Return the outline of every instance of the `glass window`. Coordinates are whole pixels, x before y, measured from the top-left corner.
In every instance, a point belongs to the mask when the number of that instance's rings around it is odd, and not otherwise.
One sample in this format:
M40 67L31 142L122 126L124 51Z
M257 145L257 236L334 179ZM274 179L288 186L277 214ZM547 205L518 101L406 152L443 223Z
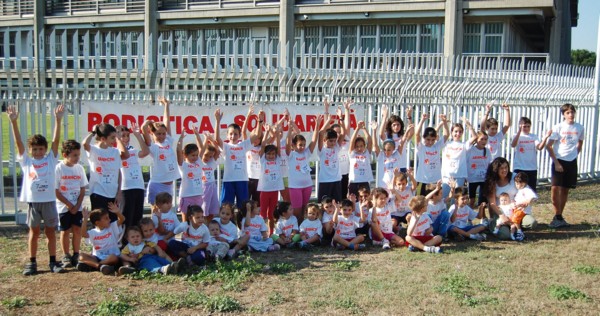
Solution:
M411 25L400 25L400 35L399 39L400 43L400 49L404 52L417 52L417 24Z
M329 52L338 50L338 26L324 26L323 29L323 41L324 49L325 49Z
M319 47L319 27L306 27L304 37L305 35L305 46L306 44L305 51L308 53L316 53Z
M369 51L370 52L376 49L377 25L364 25L360 27L360 47L363 52Z
M501 53L502 51L503 24L504 23L485 23L485 53Z
M295 46L295 53L300 54L302 50L302 35L303 29L301 28L295 28L294 44Z
M279 28L277 27L270 27L268 30L268 41L269 41L268 45L270 45L271 51L273 54L277 53L279 42ZM285 44L286 43L282 44L285 45Z
M0 32L0 57L5 57L4 46L4 32Z
M429 53L438 53L438 47L439 33L440 26L436 24L421 24L420 27L421 34L420 41L420 52Z
M380 28L380 47L382 52L395 52L397 48L397 29L396 25L382 25Z
M352 52L352 50L356 48L357 34L357 30L356 26L342 26L341 29L341 47L342 51L346 51L347 48L348 52Z
M252 44L251 41L250 33L250 29L248 28L240 28L235 30L237 43L238 47L238 53L241 54L245 52L243 51L249 51ZM260 52L259 48L255 46L255 51L256 53ZM231 51L233 51L232 48Z
M470 23L464 25L463 53L479 53L481 49L481 24Z

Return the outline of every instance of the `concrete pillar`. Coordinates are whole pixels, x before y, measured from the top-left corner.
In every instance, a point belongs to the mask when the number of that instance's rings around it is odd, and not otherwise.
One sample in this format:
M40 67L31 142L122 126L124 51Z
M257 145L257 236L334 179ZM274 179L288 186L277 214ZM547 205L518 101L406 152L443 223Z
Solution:
M45 72L45 59L44 44L45 40L44 29L45 5L45 1L40 0L36 0L34 3L33 30L33 46L34 68L34 75L37 80L38 88L45 84L45 79L42 77Z
M556 15L553 20L552 23L549 47L550 61L554 63L570 63L571 39L571 19L570 4L569 0L555 0L556 10Z
M283 68L290 67L293 63L293 48L295 35L294 22L294 10L295 0L280 0L279 27L279 33L280 53L279 66Z
M157 55L158 51L158 32L157 9L157 1L145 1L144 24L144 34L145 38L144 45L144 65L146 82L154 82L153 78L156 72L158 59Z
M444 44L444 56L448 57L462 54L463 46L463 0L446 0L445 9L445 21Z

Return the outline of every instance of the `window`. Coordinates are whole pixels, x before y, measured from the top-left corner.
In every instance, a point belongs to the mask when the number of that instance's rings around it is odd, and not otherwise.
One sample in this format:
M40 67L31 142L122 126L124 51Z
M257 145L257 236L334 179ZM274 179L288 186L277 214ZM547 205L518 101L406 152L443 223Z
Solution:
M268 39L271 50L271 53L276 54L278 50L279 40L279 28L277 27L270 27L268 30ZM282 51L286 47L281 47ZM282 45L286 45L286 43L282 43Z
M396 25L380 25L380 48L382 52L395 52L397 49L397 29Z
M438 53L438 45L440 37L440 25L436 24L421 24L420 27L421 34L420 41L420 52L431 53Z
M356 48L357 38L357 30L356 26L342 26L341 29L341 49L344 53L347 49L349 53L350 52Z
M305 52L310 53L316 53L319 47L319 27L307 27L303 30L305 30L304 34L305 38L305 46L306 44Z
M405 52L417 52L417 25L413 24L414 25L400 25L400 49Z
M481 24L475 24L471 23L469 24L465 24L464 28L463 51L465 53L479 53L481 49Z
M501 53L502 51L503 26L503 23L485 23L485 53Z
M338 44L338 27L336 26L324 26L323 29L323 42L324 50L329 51L327 52L336 51L339 49Z
M369 51L370 52L377 48L376 46L377 42L377 25L364 25L360 27L360 47L363 52Z
M235 38L237 41L238 49L238 53L241 54L245 52L243 51L249 52L250 50L251 45L253 45L252 40L251 42L250 29L248 28L238 28L240 29L235 29ZM256 45L255 45L254 49L255 53L259 53L261 48ZM233 52L232 48L230 51Z
M470 23L464 25L463 50L464 53L473 53L477 54L482 53L501 53L503 50L503 41L504 25L500 21L495 23Z

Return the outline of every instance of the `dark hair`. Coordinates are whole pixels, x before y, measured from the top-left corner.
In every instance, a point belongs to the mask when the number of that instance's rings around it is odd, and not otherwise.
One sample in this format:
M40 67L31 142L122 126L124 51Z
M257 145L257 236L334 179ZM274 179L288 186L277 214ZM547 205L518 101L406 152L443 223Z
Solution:
M366 141L362 136L358 136L358 138L357 136L354 142L354 145L355 147L358 142L363 142L363 143L366 147Z
M158 129L162 127L166 129L167 128L165 124L162 122L154 122L149 126L153 134L154 133L158 130Z
M575 106L569 103L566 103L562 105L560 109L562 115L563 114L567 111L570 110L572 110L574 112L576 112L576 110Z
M233 124L229 124L227 128L229 129L230 128L234 128L232 129L236 130L241 133L241 128L238 124L232 123Z
M373 193L368 186L364 185L359 186L359 187L357 191L359 194L359 196L361 192L365 192L369 194L369 197L367 197L367 206L369 209L373 207L372 202L370 198L370 196L371 198Z
M63 155L68 155L75 150L80 150L81 148L81 144L75 140L70 139L68 140L63 141L61 151Z
M396 133L398 137L400 137L404 135L404 124L401 118L397 115L391 115L388 120L387 120L385 129L386 133L386 137L390 138L394 137L393 136L392 124L395 122L399 122L400 126L400 130Z
M127 126L123 125L120 125L116 126L117 133L118 132L126 132L131 133L132 131Z
M171 202L172 202L172 196L170 193L166 192L159 192L155 197L155 204L158 206Z
M151 225L155 226L153 221L151 217L144 217L139 221L139 225L140 227L142 226Z
M109 214L107 210L105 209L95 209L90 212L89 217L90 222L94 225L96 225L96 223L102 219L102 217Z
M107 123L103 123L96 125L96 126L93 132L94 132L96 140L100 142L101 138L105 138L109 137L112 133L116 133L117 132L116 128L112 125Z
M291 203L283 201L279 201L281 202L278 202L277 206L274 211L274 218L277 220L286 212L290 209Z
M332 139L337 139L338 137L338 135L333 128L331 128L326 131L326 138L327 140Z
M515 182L524 183L528 183L528 175L524 172L520 172L515 176L514 180Z
M243 218L245 218L247 213L247 204L249 203L251 204L253 208L257 206L257 202L250 199L244 201L239 209L238 214L238 222L241 224ZM246 219L249 220L251 219Z
M384 196L389 197L389 195L388 191L383 188L379 187L377 187L371 191L371 196L376 197L380 195L386 195Z
M332 198L328 196L323 196L322 201L321 199L321 204L330 203L332 203L333 202L333 198Z
M426 127L423 132L422 138L431 137L437 138L437 131L432 127Z
M488 118L486 122L486 129L490 128L492 126L498 126L499 124L498 120L497 120L494 118Z
M188 223L190 223L192 216L197 213L201 213L203 214L204 212L201 206L199 205L193 204L195 205L190 205L187 207L187 211L186 218Z
M212 225L216 225L220 227L219 221L218 223L217 221L213 219L214 220L211 220L208 224L208 226Z
M278 148L276 145L268 144L270 145L266 145L264 151L265 154L268 153L275 151L276 155L277 154Z
M187 156L193 153L194 152L199 150L198 146L196 144L190 143L191 144L186 144L183 149L183 152L184 156Z
M343 199L341 202L341 207L350 207L354 208L355 206L353 202L348 199Z
M450 131L454 130L454 128L460 128L464 133L464 128L462 124L460 123L454 123L451 128Z
M292 139L292 144L296 145L298 141L302 141L306 142L306 140L304 136L300 134L295 135Z
M467 195L467 190L462 187L458 187L454 189L454 192L453 196L455 199L464 195Z
M130 226L126 228L125 236L128 236L131 231L133 231L137 232L141 235L143 236L143 234L141 230L138 226Z
M486 173L484 189L485 189L483 197L486 196L492 192L495 192L495 187L499 178L498 172L500 167L505 164L509 167L509 170L507 175L508 179L512 179L512 172L510 171L510 164L506 158L500 157L496 157L490 164L487 169Z
M47 150L48 146L48 142L46 138L43 135L39 134L35 134L28 138L27 144L28 142L28 147L30 148L34 146L42 146L46 148Z
M527 124L531 125L532 124L531 120L527 117L524 116L520 118L519 123L520 124Z

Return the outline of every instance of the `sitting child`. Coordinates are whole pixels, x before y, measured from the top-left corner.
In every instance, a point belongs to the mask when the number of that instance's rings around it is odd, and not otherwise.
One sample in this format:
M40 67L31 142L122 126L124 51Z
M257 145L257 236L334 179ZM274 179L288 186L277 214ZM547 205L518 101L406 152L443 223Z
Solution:
M140 220L139 224L140 230L141 228L143 238L145 242L150 242L156 245L159 248L155 248L157 252L156 254L161 257L168 260L168 261L172 262L172 259L168 256L166 252L168 249L167 245L164 240L159 240L159 235L156 231L156 228L152 219L148 217L145 217Z
M167 192L161 192L155 195L155 204L152 205L152 219L159 235L159 246L164 249L160 242L163 241L166 245L175 236L174 229L180 225L180 222L174 210L173 211L172 195Z
M481 219L483 216L486 204L482 202L479 206L479 211L477 212L470 208L468 205L469 195L461 188L452 189L454 192L455 203L450 207L449 211L452 215L450 220L451 224L448 231L452 233L460 240L464 240L464 238L468 238L481 241L486 239L485 234L479 234L487 228L483 224L475 225L471 225L469 222L476 218Z
M443 197L442 180L438 180L437 184L429 184L426 189L431 192L425 197L428 202L427 209L427 215L431 218L433 230L433 235L440 235L444 238L447 234L448 228L450 224L450 213L446 211L445 197Z
M242 219L241 225L244 233L250 236L248 243L249 250L264 252L276 251L280 249L280 244L273 244L273 239L269 238L268 233L268 228L264 220L260 215L260 210L258 207L257 202L249 200L243 204L241 211L247 215Z
M334 230L333 215L335 208L333 204L333 199L329 197L325 196L321 201L322 217L321 219L323 230L322 244L326 245L331 243L334 234Z
M301 241L301 237L298 233L298 222L296 218L293 214L293 210L290 203L281 201L278 204L273 215L277 221L274 232L271 237L275 243L288 248L293 248L297 243Z
M355 207L354 203L351 201L346 199L341 201L341 205L335 203L335 199L333 203L335 206L335 211L333 217L333 222L336 228L335 230L335 234L332 241L332 245L335 245L337 249L342 250L347 248L353 250L361 250L366 248L364 243L365 237L364 235L356 235L355 229L361 226L359 224L365 222L365 214L361 211L361 217L359 218L353 215Z
M309 250L315 245L320 244L321 239L323 235L322 228L322 224L319 215L320 212L318 204L314 203L309 203L307 206L305 218L299 228L302 241L300 241L299 246L302 249Z
M128 243L121 251L120 257L124 265L118 269L118 275L130 274L136 271L136 267L141 270L144 269L152 273L161 273L165 275L176 274L182 269L185 264L185 259L180 259L175 263L155 254L161 250L154 242L145 241L142 237L142 232L140 228L136 226L129 226L126 231L126 236Z
M187 221L180 224L174 229L173 233L178 234L182 233L181 242L173 238L168 242L169 249L175 254L181 258L186 258L187 263L191 265L196 265L203 266L205 263L205 255L203 250L207 248L210 237L209 229L204 224L204 213L200 205L189 205L187 211Z
M228 254L229 249L229 245L227 241L222 233L221 228L218 221L213 220L209 223L208 227L210 234L210 238L207 249L209 256L216 260L221 260L225 258Z
M390 243L395 246L404 246L404 240L395 234L393 230L394 221L392 215L395 209L395 199L390 199L388 191L382 188L375 188L372 193L372 203L374 206L371 211L371 233L374 245L382 245L382 249L386 250L391 248Z
M443 251L440 247L442 240L442 236L432 234L433 230L431 218L426 214L427 208L427 201L425 197L421 196L414 196L409 202L409 206L412 211L412 213L407 230L406 240L409 251L414 251L415 248L429 253L440 253Z
M238 256L242 249L244 249L246 246L250 237L249 235L245 235L240 236L240 230L234 221L234 204L226 202L221 205L219 212L219 217L213 219L218 222L220 226L222 237L226 240L229 245L230 249L227 255L230 259Z

